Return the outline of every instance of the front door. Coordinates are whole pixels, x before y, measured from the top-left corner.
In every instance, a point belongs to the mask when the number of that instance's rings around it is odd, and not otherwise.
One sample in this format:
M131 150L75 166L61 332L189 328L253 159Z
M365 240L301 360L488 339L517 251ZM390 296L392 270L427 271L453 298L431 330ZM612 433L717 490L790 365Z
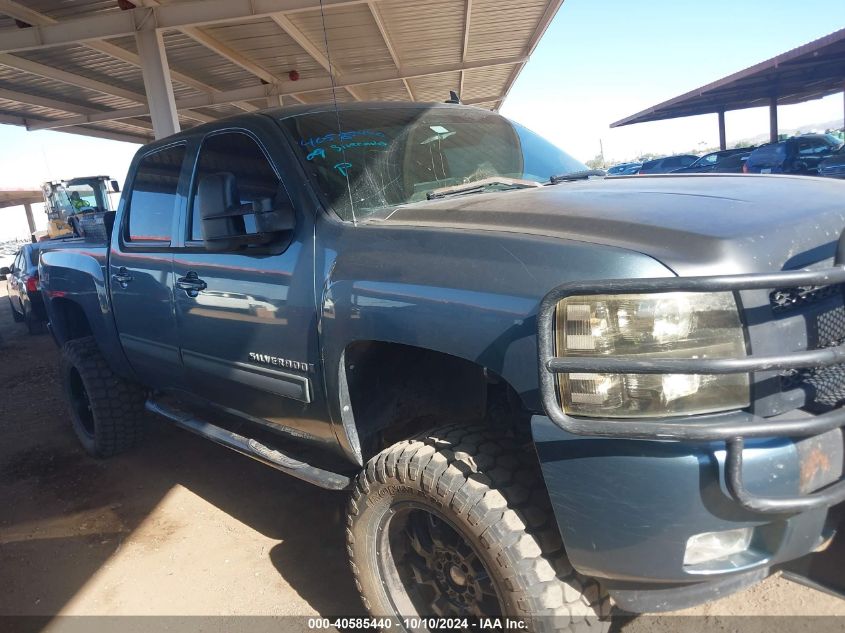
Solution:
M238 246L224 252L210 252L205 249L196 191L202 178L223 173L235 183L234 204L247 205L260 200L274 208L292 204L277 168L254 136L245 131L228 131L208 135L200 147L185 224L185 243L174 258L176 316L185 374L190 392L239 416L268 424L298 436L323 442L332 440L331 430L312 409L319 368L313 264L313 217L297 212L295 231L279 243L260 247ZM255 233L254 217L246 214L242 230Z
M182 376L172 298L172 260L171 239L184 197L178 195L179 178L186 152L184 143L150 151L135 163L134 176L122 201L120 230L112 241L109 262L109 282L115 319L121 343L130 364L143 383L154 388L165 388L179 386Z

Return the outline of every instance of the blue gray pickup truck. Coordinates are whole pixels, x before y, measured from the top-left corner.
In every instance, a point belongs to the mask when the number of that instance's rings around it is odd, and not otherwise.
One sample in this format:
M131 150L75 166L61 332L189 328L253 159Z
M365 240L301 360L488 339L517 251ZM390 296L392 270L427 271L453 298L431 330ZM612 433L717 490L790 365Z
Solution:
M357 104L273 109L207 124L140 148L131 166L108 244L81 241L41 253L40 278L52 333L62 350L61 373L75 431L88 452L104 458L134 446L150 412L277 469L350 497L345 529L352 571L365 606L373 616L397 618L399 628L432 630L482 616L516 616L531 631L605 626L612 608L631 613L676 609L726 595L779 571L840 592L843 547L835 532L845 497L843 450L845 364L845 182L789 176L664 176L603 179L531 131L490 112L463 105Z

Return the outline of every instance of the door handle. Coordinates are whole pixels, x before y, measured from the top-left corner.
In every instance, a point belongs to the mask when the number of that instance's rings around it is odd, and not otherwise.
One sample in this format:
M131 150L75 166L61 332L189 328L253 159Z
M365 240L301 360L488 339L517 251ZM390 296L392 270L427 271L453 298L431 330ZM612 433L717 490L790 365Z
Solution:
M198 274L192 271L186 274L186 276L178 278L175 285L178 288L185 291L188 296L192 297L196 297L200 291L207 289L207 283L198 278Z
M125 267L120 267L117 272L112 274L111 278L113 282L117 283L122 287L120 288L126 289L129 283L133 280L133 276L129 273Z

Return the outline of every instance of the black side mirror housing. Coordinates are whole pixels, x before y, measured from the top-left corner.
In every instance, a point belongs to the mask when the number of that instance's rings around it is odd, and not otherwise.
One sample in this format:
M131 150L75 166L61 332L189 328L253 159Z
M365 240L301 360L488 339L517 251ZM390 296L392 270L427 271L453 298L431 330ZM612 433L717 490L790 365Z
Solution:
M110 183L112 190L115 194L120 192L120 188L119 184L117 180L111 180Z
M296 224L293 209L288 206L280 209L274 208L273 198L263 198L250 204L241 204L235 177L231 172L222 172L202 177L198 184L196 203L199 207L199 212L202 224L202 233L206 250L213 252L222 252L235 250L252 245L265 245L277 240L283 232L291 232ZM254 216L256 232L247 232L244 216Z

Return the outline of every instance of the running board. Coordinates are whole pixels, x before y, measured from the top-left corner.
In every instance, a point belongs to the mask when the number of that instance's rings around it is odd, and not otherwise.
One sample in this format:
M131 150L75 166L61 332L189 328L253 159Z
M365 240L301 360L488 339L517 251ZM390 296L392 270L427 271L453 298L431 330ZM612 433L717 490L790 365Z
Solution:
M192 416L182 411L149 399L145 404L145 408L150 412L164 417L183 429L192 432L300 479L326 489L337 490L348 490L352 488L352 479L344 475L321 469L293 458L279 450L268 447L254 439L243 436Z

